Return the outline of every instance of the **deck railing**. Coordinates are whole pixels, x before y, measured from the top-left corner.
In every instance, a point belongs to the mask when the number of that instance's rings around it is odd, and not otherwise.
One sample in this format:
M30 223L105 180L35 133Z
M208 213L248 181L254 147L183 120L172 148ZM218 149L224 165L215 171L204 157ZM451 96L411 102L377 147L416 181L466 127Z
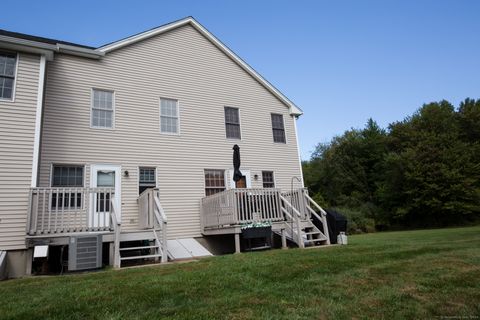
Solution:
M112 209L111 201L114 196L114 188L30 188L27 228L27 235L39 235L78 232L97 231L112 231L111 217Z
M138 198L139 210L139 227L146 229L152 229L155 237L156 244L160 251L162 262L167 262L168 259L167 254L167 216L160 202L160 193L158 187L145 190Z
M268 221L272 222L285 220L281 208L281 193L279 189L270 188L266 189L261 189L247 188L245 189L231 189L206 197L201 200L202 219L202 228L218 228L231 225L239 225L259 221Z
M309 209L309 205L308 201L306 197L308 195L308 191L305 187L293 190L282 192L282 196L290 203L292 207L296 209L300 214L299 218L303 220L309 219L311 216Z

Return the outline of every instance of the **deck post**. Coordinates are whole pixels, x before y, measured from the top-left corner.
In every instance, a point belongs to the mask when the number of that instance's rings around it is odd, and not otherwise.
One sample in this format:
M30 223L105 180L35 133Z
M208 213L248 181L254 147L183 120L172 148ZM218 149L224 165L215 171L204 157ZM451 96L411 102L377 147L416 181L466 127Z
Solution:
M114 250L114 242L110 242L109 245L109 264L110 266L114 266L115 261Z
M285 230L283 227L281 230L281 235L282 249L288 249L287 245L286 236Z
M235 252L236 254L241 253L240 248L240 235L239 233L235 233Z
M30 248L26 250L26 255L25 253L26 259L26 263L25 268L26 266L25 273L28 276L32 275L32 271L33 253L34 249L32 248Z

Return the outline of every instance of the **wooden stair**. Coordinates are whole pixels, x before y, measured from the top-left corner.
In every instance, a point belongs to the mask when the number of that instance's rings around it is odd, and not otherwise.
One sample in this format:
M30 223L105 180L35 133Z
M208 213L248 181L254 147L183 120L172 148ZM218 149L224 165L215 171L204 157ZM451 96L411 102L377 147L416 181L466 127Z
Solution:
M155 229L145 230L150 232L144 233L142 239L134 239L131 235L123 234L120 235L120 244L119 253L120 267L122 267L122 262L127 261L138 260L138 262L142 261L159 262L164 262L165 258L163 254L164 247L162 245ZM138 245L138 242L142 242L146 244L143 245Z

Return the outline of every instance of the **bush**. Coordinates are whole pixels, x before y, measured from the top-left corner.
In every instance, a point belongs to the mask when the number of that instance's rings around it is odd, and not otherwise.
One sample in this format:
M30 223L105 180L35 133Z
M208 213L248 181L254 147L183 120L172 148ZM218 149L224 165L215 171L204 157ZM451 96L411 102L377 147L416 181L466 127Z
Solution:
M346 217L347 219L347 233L350 234L366 233L375 232L375 220L369 217L368 213L360 209L353 209L345 207L332 208Z

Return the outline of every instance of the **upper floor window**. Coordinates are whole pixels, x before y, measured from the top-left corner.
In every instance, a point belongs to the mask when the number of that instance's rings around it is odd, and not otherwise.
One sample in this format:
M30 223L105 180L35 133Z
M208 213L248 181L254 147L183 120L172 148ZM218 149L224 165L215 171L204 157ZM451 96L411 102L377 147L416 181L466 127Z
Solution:
M236 139L241 139L240 123L239 110L238 108L226 107L224 108L225 118L226 136L227 138Z
M226 190L225 183L225 174L224 170L219 170L205 169L205 192L206 196L209 196L222 191Z
M285 132L284 126L283 115L279 114L273 114L272 112L271 117L272 124L273 138L274 142L281 143L286 143Z
M160 100L160 132L170 134L179 134L179 115L178 100L162 98Z
M11 100L13 99L13 95L15 79L16 63L17 57L13 54L0 53L0 99L6 99Z
M95 128L113 128L114 116L114 94L112 91L93 89L92 93L93 93L92 103L91 126Z
M263 188L275 188L274 177L273 171L262 171L262 176Z

